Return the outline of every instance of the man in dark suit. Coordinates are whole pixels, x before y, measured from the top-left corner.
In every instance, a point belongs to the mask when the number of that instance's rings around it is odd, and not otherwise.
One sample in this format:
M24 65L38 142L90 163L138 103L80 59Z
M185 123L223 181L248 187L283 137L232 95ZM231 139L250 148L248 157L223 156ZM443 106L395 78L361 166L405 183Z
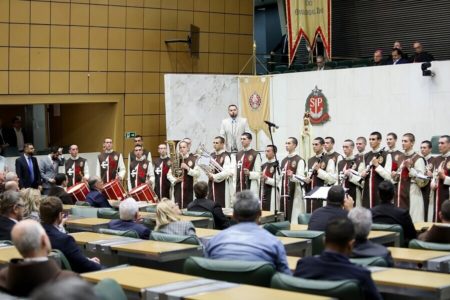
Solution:
M33 220L24 220L16 224L11 233L13 242L23 259L19 259L15 258L10 261L9 265L0 271L0 288L15 296L24 297L28 297L34 290L39 288L45 284L66 278L77 277L76 274L70 271L63 271L54 260L48 258L51 248L50 241L43 228L39 223Z
M64 205L65 204L75 204L74 198L69 194L66 192L65 188L67 185L67 176L63 173L57 173L54 179L55 181L55 185L53 185L50 189L48 196L54 196L60 198Z
M112 220L108 225L108 228L116 230L128 231L133 230L138 234L141 239L149 239L150 231L147 227L141 224L136 223L139 218L139 208L136 201L132 198L127 198L121 202L119 207L120 219L116 220Z
M19 178L19 186L22 190L22 188L29 188L29 187L37 189L37 188L41 189L42 179L41 181L41 176L37 160L34 156L34 145L26 143L24 147L24 153L22 154L16 159L15 164L16 172Z
M208 194L208 184L203 181L198 181L194 186L194 192L196 199L187 205L187 210L190 211L205 212L209 212L213 215L214 221L214 228L219 229L225 229L230 226L228 218L224 214L222 208L219 203L218 203L206 198Z
M353 279L358 281L366 299L382 299L371 277L370 271L363 267L351 263L348 257L351 254L355 236L354 226L350 220L346 217L332 220L327 224L325 231L325 249L320 256L311 256L300 259L297 264L294 276L307 279L326 280L332 281Z
M32 141L30 137L27 132L23 130L22 126L22 122L21 117L17 116L12 119L12 127L7 131L6 138L9 145L7 149L9 154L11 154L14 156L20 153L24 152L26 143L31 143Z
M43 226L50 240L53 249L58 249L65 255L71 266L73 271L80 273L102 270L102 266L98 258L88 258L84 256L81 250L76 243L74 238L72 236L60 231L58 227L62 222L64 217L63 208L63 204L59 198L50 196L43 200L40 205L40 215Z
M104 208L112 208L112 207L108 201L108 200L102 193L103 186L103 182L100 177L96 176L91 176L88 182L90 190L86 197L86 201L93 207Z
M429 230L419 235L418 239L428 242L437 243L441 243L450 244L450 200L445 200L441 206L441 210L439 213L439 217L442 223L437 223L432 226Z
M408 245L410 239L416 239L416 231L410 215L407 209L398 208L394 206L393 201L395 194L395 189L393 184L390 181L386 180L382 181L378 187L378 191L380 198L381 203L373 208L372 209L372 217L373 223L382 224L398 224L402 226L404 234L405 245Z
M393 65L404 64L409 63L409 61L403 58L403 53L400 49L394 48L391 53L392 59L387 62L386 64L389 65Z
M416 41L413 45L414 50L414 54L412 58L411 56L411 62L415 63L420 62L430 62L434 60L435 60L432 54L425 51L423 51L423 47L421 43Z
M14 225L18 222L23 218L24 207L24 203L18 191L5 191L2 196L0 203L0 240L11 240L11 231Z
M350 196L345 194L343 187L339 185L334 185L329 189L327 197L327 204L325 207L321 207L317 209L312 213L308 226L308 230L324 231L329 221L334 218L341 217L347 217L348 212L353 206L354 201Z

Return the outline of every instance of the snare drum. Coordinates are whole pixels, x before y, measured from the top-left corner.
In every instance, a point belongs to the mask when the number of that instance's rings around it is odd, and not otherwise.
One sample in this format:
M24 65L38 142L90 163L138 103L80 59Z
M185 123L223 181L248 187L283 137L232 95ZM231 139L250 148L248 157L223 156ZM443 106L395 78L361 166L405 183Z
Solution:
M73 186L67 189L67 193L71 194L73 198L77 201L86 201L87 194L89 193L89 189L86 183L80 183L78 184Z
M103 194L110 200L124 200L126 197L126 193L120 182L116 179L104 185Z
M157 196L153 190L150 186L146 184L143 184L129 191L129 195L138 201L147 201L151 202L156 203Z

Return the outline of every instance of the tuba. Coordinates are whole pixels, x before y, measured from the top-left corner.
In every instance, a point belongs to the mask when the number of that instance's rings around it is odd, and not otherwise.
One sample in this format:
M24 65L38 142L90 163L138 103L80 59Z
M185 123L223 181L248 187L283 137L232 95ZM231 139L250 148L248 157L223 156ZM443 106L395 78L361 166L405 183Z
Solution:
M223 171L223 167L211 156L204 145L205 144L200 144L195 152L197 157L196 161L196 165L198 165L206 174L213 173L219 173Z
M181 167L182 159L182 158L179 152L178 146L180 141L178 140L168 140L166 141L168 148L168 154L171 165L172 172L172 176L177 179L179 179L183 177L183 171Z

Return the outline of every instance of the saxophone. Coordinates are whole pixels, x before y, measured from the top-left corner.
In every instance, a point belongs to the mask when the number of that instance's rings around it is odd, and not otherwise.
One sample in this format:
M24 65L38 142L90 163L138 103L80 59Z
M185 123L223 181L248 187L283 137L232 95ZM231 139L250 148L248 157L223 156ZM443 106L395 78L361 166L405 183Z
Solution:
M168 140L166 141L168 148L168 153L169 159L171 164L172 174L176 179L181 179L183 176L183 171L181 167L182 159L178 149L179 140Z

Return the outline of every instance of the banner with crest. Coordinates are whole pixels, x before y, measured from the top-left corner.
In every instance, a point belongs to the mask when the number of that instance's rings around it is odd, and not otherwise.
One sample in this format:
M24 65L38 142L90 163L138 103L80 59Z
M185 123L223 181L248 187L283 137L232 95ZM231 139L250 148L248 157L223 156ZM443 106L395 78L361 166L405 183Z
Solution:
M267 126L264 122L264 120L270 120L270 84L271 76L243 76L239 78L239 88L241 100L242 116L248 119L248 123L251 130L257 135L260 130L263 130L269 137L269 132Z
M327 56L331 59L331 0L286 0L287 31L289 48L288 52L289 56L289 65L291 65L293 61L299 44L300 44L301 38L304 38L312 50L315 48L318 35L321 39Z

